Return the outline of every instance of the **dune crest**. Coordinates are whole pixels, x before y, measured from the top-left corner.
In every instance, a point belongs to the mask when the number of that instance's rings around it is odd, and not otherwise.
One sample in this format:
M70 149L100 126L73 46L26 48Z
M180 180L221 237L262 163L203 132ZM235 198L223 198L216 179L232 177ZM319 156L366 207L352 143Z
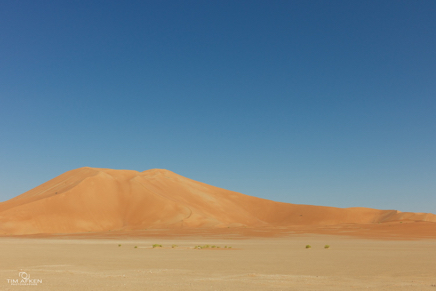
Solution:
M287 226L292 225L330 225L352 223L363 224L396 221L421 221L436 222L436 214L401 212L394 210L381 210L365 208L340 208L293 204L277 202L250 196L216 187L189 179L167 170L153 169L142 172L127 170L118 170L84 167L67 172L20 195L7 201L0 203L0 234L67 233L106 231L123 229L128 230L158 228L213 228L242 226L253 227Z

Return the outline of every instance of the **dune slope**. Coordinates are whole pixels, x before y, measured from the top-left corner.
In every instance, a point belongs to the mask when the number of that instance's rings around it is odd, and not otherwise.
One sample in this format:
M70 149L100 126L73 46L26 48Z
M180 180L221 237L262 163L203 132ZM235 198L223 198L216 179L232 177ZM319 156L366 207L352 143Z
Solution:
M0 203L0 234L67 233L104 231L124 229L128 230L154 228L231 227L238 226L259 227L301 225L331 225L349 223L374 223L403 220L436 222L436 215L421 213L404 213L393 210L380 210L365 208L339 208L282 203L258 198L219 188L189 179L167 170L154 169L141 172L126 170L116 170L84 167L67 172L10 200Z

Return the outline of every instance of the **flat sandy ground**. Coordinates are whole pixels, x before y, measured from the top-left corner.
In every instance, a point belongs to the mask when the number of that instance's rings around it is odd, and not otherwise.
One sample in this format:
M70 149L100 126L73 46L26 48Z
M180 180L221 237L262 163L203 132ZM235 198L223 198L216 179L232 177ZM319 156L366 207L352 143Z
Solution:
M69 237L57 238L0 238L0 290L205 290L431 290L436 291L436 239L402 240L380 240L330 235L308 235L296 234L283 237L245 238L219 238L196 236L165 238L73 238ZM24 271L33 279L43 280L36 286L11 286L6 279L19 279L19 271ZM219 245L221 249L193 249L194 245ZM163 248L151 248L152 244L162 244ZM307 244L312 245L311 249L304 248ZM323 249L326 244L330 245L330 249ZM222 249L229 245L232 249ZM171 248L174 243L177 247Z

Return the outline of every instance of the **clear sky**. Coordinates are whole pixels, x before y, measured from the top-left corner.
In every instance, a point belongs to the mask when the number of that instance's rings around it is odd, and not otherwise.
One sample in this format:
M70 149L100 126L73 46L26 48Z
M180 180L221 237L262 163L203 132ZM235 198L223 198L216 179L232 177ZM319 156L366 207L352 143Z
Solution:
M436 213L436 1L351 1L256 1L188 1L65 1L1 0L0 5L0 201L7 200L67 171L84 166L144 171L153 168L165 168L192 179L257 197L292 203L342 207L356 206L407 211Z

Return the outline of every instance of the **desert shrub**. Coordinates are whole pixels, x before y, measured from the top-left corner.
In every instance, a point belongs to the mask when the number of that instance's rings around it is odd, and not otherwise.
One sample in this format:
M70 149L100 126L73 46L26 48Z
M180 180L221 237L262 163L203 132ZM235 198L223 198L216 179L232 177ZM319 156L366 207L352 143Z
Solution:
M172 248L174 248L178 247L178 246L174 244L173 243Z
M312 247L310 245L305 245L307 246L304 248L308 249Z
M193 247L195 248L193 249L200 249L215 248L220 248L220 246L212 245L198 245ZM232 248L227 246L226 246L223 248Z
M152 246L153 248L162 247L162 245L160 244L153 244Z
M204 246L199 245L194 247L196 249L214 248L217 246L203 245Z
M325 245L324 248L327 249L331 247L329 245Z
M118 247L121 247L121 244L118 244Z
M134 248L137 248L137 246L134 246Z

